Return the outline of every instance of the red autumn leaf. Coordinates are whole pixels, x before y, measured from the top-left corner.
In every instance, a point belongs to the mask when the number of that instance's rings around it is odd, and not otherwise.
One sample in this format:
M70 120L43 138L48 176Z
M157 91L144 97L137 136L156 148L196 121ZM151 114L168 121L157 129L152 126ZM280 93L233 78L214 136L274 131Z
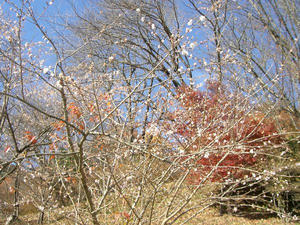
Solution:
M250 114L241 107L236 107L235 99L239 99L247 103L242 96L232 94L223 87L217 82L208 82L206 90L202 91L196 90L186 86L182 86L177 93L179 104L179 108L172 114L168 116L169 122L169 127L175 127L175 134L188 142L193 140L193 144L185 150L189 152L196 151L208 145L214 147L215 151L203 156L195 162L191 161L195 165L195 170L190 173L189 178L191 182L198 182L215 168L211 177L212 182L232 177L239 178L244 176L247 172L238 168L250 167L257 163L259 159L264 158L260 153L257 157L254 153L266 142L276 143L281 141L279 137L271 137L276 131L275 123L270 119L265 119L263 113ZM241 144L242 148L230 149L225 146L232 142ZM182 157L182 162L189 160L185 157ZM229 124L235 124L234 126Z
M122 214L128 221L130 218L130 216L127 212L123 212Z
M94 112L95 106L93 104L89 104L89 106L88 107L90 112Z
M11 146L7 146L4 150L5 154L6 153L11 149Z
M31 132L29 131L24 132L27 134L24 136L30 143L31 144L36 144L37 143L36 136L33 136Z

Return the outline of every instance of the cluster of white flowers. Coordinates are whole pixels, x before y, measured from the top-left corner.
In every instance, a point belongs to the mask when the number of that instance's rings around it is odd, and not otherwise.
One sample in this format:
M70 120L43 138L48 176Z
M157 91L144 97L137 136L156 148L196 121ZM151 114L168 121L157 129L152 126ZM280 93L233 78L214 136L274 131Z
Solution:
M204 22L205 20L205 16L202 16L202 14L199 18L200 23L201 22Z
M46 74L48 73L51 67L49 68L50 67L47 67L43 68L43 73Z
M188 56L189 52L184 48L182 48L181 53L182 55L187 56Z
M149 128L147 129L147 133L151 135L155 136L159 135L160 132L158 127L154 124L151 124Z
M186 33L188 33L192 32L192 28L186 28Z
M180 68L179 67L178 72L182 73L183 71L183 67L181 65Z
M185 155L185 150L184 149L180 149L179 152L179 154L183 155L184 153Z
M166 134L167 135L169 136L174 134L175 133L171 130L168 130Z
M209 152L205 152L204 157L204 158L208 158L210 154Z
M192 50L198 45L197 42L193 42L192 43L191 42L189 46Z
M110 56L108 59L109 62L112 62L114 60L114 56Z

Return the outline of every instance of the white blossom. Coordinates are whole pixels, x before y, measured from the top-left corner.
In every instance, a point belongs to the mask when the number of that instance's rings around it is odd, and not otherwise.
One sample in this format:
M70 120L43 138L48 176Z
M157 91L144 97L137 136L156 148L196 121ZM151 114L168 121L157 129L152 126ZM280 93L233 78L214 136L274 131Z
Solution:
M208 153L210 152L206 152L204 155L204 158L208 158L210 154Z
M131 174L130 176L127 176L126 179L128 181L132 180L134 178Z
M113 58L115 57L111 56L108 58L109 62L111 62L115 59Z
M185 154L185 150L184 149L180 149L179 152L181 154Z
M191 18L187 24L189 26L191 26L193 24L193 20Z
M60 81L57 81L56 83L56 87L59 88L61 88L62 87L60 83Z
M187 50L183 48L181 52L182 55L187 56L189 54Z
M47 67L43 69L43 73L45 74L49 71L49 67L48 69Z
M205 16L200 16L199 19L200 22L203 22L205 20Z
M186 33L188 33L192 32L192 29L190 28L186 28Z
M152 125L148 128L147 132L152 135L155 136L157 136L160 132L158 128L158 127L153 124L150 124Z
M166 134L167 135L172 135L174 132L172 130L168 130Z
M191 44L189 45L191 49L193 49L197 46L197 42L191 42L193 43L189 43Z

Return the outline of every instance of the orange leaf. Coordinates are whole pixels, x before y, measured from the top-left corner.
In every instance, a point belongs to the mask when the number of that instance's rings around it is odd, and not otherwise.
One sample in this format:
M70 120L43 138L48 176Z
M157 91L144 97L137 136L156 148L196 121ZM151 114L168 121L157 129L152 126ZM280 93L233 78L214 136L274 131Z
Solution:
M64 127L64 122L63 121L59 121L54 123L53 124L52 126L58 131L60 131L61 128Z
M71 179L71 177L69 176L65 178L66 180L66 182L70 183Z
M123 212L123 216L128 220L130 219L130 216L127 212Z
M81 121L78 125L81 130L84 130L85 128L84 124L83 124Z
M77 182L76 178L72 178L71 180L73 184L76 184Z
M69 110L71 114L77 116L75 117L80 118L82 114L79 109L75 104L76 103L70 103L68 108L68 112Z

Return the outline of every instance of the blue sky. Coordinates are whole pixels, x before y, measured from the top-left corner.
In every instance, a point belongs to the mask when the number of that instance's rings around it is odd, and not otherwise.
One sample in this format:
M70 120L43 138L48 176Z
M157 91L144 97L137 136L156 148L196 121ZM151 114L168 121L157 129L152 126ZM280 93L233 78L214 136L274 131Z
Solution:
M49 27L49 22L53 23L53 27L55 23L60 23L62 18L69 14L70 16L71 9L70 5L75 2L78 5L82 1L74 0L31 0L31 5L34 13L40 25L45 25L45 27ZM31 19L28 16L24 22L24 27L22 30L22 34L23 42L31 42L42 41L43 36L41 33L33 23ZM5 13L3 14L9 15L12 19L16 19L16 15L11 9L13 8L13 4L22 9L22 0L12 0L10 4L0 1L0 5ZM51 27L47 30L49 33L51 36ZM25 12L28 4L24 4Z
M67 32L61 24L64 23L63 19L71 18L69 19L74 19L74 15L72 15L72 10L71 5L73 4L81 10L84 5L84 1L80 0L32 0L32 8L35 15L40 25L45 27L45 30L51 39L55 40L57 35L58 35L55 31L56 28L65 34ZM32 22L32 21L29 17L24 23L24 28L22 31L22 39L23 45L27 42L31 43L40 41L44 42L42 33L38 29ZM34 52L45 60L44 66L54 65L56 61L56 57L53 51L51 52L45 52L37 53L39 52ZM195 41L202 40L206 38L203 32L198 29L196 31L194 30L189 34L185 34L188 36L195 35ZM186 23L192 15L184 4L180 0L182 8L181 11L186 17ZM202 81L201 77L203 74L198 71L194 73L196 84ZM200 50L201 46L197 46L197 47L193 53L196 56L201 57L202 50ZM13 16L16 16L9 12L9 7L7 3L4 3L4 10ZM14 3L20 7L22 6L22 0L13 0ZM41 48L37 48L35 51L41 50ZM192 63L195 61L191 60L189 61ZM198 79L195 77L200 76Z

